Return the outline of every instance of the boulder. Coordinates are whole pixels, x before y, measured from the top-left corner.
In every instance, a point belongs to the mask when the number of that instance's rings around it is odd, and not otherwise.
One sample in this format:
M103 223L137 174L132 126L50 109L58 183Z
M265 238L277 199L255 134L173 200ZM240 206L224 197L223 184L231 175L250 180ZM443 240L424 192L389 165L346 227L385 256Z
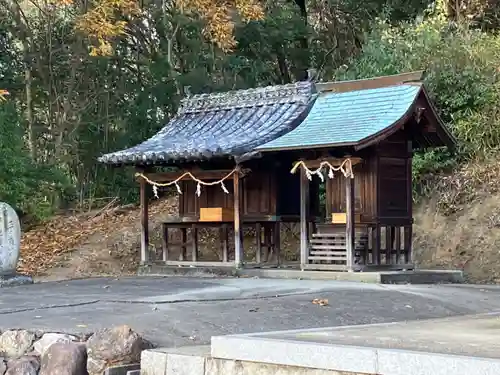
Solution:
M56 343L69 343L77 340L76 336L71 336L66 334L54 333L44 333L40 340L39 340L34 343L34 352L43 357L45 353L50 347L52 345Z
M77 343L69 341L71 342L57 342L52 344L46 351L42 357L40 375L87 375L87 355L85 343Z
M26 353L31 347L36 338L35 334L25 330L9 330L0 335L0 353L2 353L8 357L19 357Z
M40 366L39 362L37 358L33 356L27 356L23 357L9 360L7 364L7 370L5 375L37 375L38 369L39 371Z
M3 357L2 359L0 356L0 375L4 375L7 369L7 366L5 361Z
M105 329L98 331L91 336L87 342L87 354L88 352L87 368L89 375L101 375L107 367L115 365L122 365L140 363L140 356L143 349L144 343L140 335L133 331L129 326L124 325L109 329Z

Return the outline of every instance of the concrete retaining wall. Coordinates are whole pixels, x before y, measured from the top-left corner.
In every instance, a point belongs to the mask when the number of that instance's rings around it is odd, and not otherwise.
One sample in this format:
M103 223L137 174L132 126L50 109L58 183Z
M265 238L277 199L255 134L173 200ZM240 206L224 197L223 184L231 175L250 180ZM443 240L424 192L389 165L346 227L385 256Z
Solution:
M196 346L194 347L172 348L147 350L142 352L141 365L141 375L372 375L364 373L341 372L332 370L325 370L291 366L287 366L245 361L212 358L210 355L210 346Z

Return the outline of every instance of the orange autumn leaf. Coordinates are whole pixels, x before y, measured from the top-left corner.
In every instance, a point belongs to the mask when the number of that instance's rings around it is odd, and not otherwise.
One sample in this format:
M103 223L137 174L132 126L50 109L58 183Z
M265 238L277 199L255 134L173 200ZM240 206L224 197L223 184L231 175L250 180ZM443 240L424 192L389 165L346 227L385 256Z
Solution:
M0 101L5 101L6 99L5 97L11 94L6 90L0 89Z
M321 306L328 306L329 304L328 299L315 299L312 301L312 305L313 304Z
M224 51L230 51L237 45L234 36L235 25L234 14L235 10L244 22L264 19L264 9L259 0L177 0L174 5L181 13L196 15L205 21L204 35ZM108 55L112 53L112 40L127 33L127 22L121 20L125 15L129 20L141 15L141 10L139 0L96 0L93 7L80 17L76 25L77 29L86 35L94 41L90 54L94 56L103 55ZM73 0L52 0L58 1L63 5L69 3Z

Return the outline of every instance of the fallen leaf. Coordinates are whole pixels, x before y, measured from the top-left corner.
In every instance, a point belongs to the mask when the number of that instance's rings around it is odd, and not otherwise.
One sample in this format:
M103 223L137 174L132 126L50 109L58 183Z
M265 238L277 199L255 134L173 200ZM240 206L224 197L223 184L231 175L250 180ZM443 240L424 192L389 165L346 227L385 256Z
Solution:
M329 305L328 300L329 299L315 299L311 302L314 304L321 306L327 306Z

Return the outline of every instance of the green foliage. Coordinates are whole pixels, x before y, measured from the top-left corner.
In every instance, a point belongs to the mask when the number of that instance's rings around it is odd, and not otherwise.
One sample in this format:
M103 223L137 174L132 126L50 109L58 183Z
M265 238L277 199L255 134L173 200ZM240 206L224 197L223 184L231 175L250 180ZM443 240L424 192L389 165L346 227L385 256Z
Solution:
M55 202L66 186L67 181L64 175L59 173L56 169L34 164L30 158L23 142L23 130L15 108L12 104L0 104L0 201L4 201L12 205L19 211L35 220L42 220L53 214Z
M500 149L500 118L499 114L500 90L499 74L500 60L500 37L496 34L492 34L473 29L466 24L450 24L443 13L442 3L438 2L436 6L424 20L417 23L406 23L394 26L385 21L380 22L367 37L360 56L353 60L348 69L337 71L337 79L348 79L370 77L419 70L426 70L425 82L442 118L452 131L458 141L459 148L457 155L435 151L415 155L413 176L418 185L424 180L424 176L449 168L462 160L486 156L497 153Z
M460 141L460 156L469 157L494 152L500 143L500 117L497 111L500 37L449 23L442 2L418 23L411 23L429 4L430 0L325 0L307 1L308 21L306 25L296 2L284 0L264 2L267 16L262 21L236 24L235 36L239 46L230 54L224 53L207 40L203 33L203 22L195 15L180 15L166 3L159 7L157 2L141 2L144 19L131 22L127 33L113 42L114 56L90 57L86 39L75 31L75 21L85 7L59 11L37 0L26 3L11 2L13 7L0 7L0 88L11 91L8 103L0 107L0 197L34 218L42 218L61 207L81 207L119 197L122 203L136 202L138 191L131 168L109 168L99 164L96 159L104 153L134 146L156 133L175 113L185 85L194 93L243 88L294 81L308 65L317 68L322 78L331 79L370 77L419 69L427 69L427 83L443 118ZM447 154L436 151L416 156L414 170L417 182L424 175L449 167L456 161ZM27 152L28 145L35 151L33 156ZM16 12L16 4L26 8Z

